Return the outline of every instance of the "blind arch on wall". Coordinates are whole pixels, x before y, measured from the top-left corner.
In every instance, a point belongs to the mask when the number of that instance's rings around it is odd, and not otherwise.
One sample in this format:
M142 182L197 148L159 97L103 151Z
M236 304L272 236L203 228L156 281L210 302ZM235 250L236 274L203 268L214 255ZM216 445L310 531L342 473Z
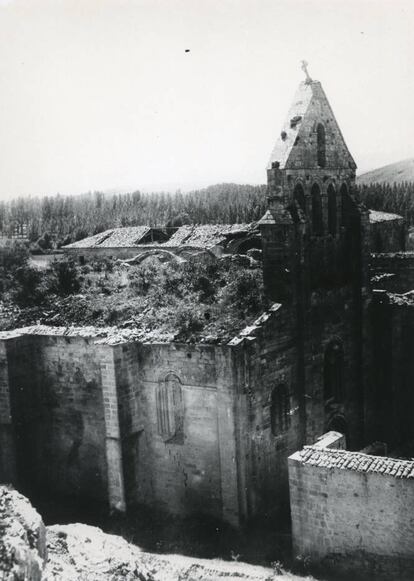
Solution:
M293 195L294 200L304 213L306 213L305 193L304 192L303 186L299 183L295 186L294 190Z
M156 398L157 418L158 432L164 441L169 441L173 443L183 443L184 435L184 411L182 387L180 379L173 373L169 373L164 379L160 381L157 387Z

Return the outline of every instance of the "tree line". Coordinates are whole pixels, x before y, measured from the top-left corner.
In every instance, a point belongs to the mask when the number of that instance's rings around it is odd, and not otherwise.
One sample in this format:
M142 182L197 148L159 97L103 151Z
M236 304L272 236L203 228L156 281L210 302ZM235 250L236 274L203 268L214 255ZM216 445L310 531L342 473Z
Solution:
M6 237L19 236L29 239L32 244L44 249L59 247L111 228L141 225L176 227L185 224L226 223L246 223L259 220L266 211L266 185L240 185L231 183L216 185L186 193L179 192L173 193L143 193L139 191L121 194L110 194L99 192L91 192L75 196L57 194L53 196L37 197L22 197L6 202L0 202L0 234ZM384 183L358 186L357 190L361 199L369 208L401 214L405 217L410 224L414 224L414 182L404 182L397 184Z

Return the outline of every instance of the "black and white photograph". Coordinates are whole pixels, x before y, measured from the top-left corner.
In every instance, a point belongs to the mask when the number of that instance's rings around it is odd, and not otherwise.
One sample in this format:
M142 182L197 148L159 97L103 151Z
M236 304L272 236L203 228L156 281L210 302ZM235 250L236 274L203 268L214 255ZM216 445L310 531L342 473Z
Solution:
M414 3L410 0L0 0L0 581L414 581Z

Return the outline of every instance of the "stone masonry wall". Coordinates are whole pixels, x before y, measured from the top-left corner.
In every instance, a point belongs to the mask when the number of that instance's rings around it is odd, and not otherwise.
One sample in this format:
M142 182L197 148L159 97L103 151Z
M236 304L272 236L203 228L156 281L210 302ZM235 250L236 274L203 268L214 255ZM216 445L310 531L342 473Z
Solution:
M157 506L174 513L205 513L237 524L239 519L239 506L237 490L237 472L232 363L229 349L224 347L171 344L127 344L117 347L115 357L117 362L126 495L128 504L140 503ZM168 440L160 432L157 393L171 376L180 384L183 418L182 437Z
M100 248L75 248L71 249L67 248L63 249L66 255L71 256L79 261L83 261L87 262L92 261L95 259L107 258L118 259L124 259L133 258L148 249L144 247L124 247L112 248L108 247Z
M360 453L324 450L311 447L295 454L289 458L289 476L294 554L298 557L309 558L314 567L333 571L336 577L343 573L362 579L414 579L414 462L402 461L370 456Z
M373 417L372 423L375 427L375 431L371 435L372 439L385 441L390 446L400 448L408 443L411 447L405 451L407 455L412 456L412 443L414 439L414 427L411 419L414 411L414 395L412 387L414 383L414 303L407 301L397 295L389 295L384 292L375 292L371 313L371 319L373 342L373 382L375 389L373 396L368 403Z
M16 480L15 452L14 431L11 414L10 405L9 380L9 370L6 346L4 342L0 341L0 482L6 482L11 483Z
M376 253L406 251L406 229L405 222L403 218L371 222L370 227L371 252Z
M49 491L55 495L68 496L106 502L108 498L107 482L106 431L101 373L101 362L92 338L34 335L13 336L5 341L8 353L8 358L12 416L16 435L17 463L19 479L24 485L25 490Z
M288 492L287 457L300 446L300 427L301 421L298 396L296 389L296 348L292 326L292 319L290 311L281 305L275 305L272 312L259 318L256 323L231 342L234 350L234 367L239 387L237 398L238 438L240 471L245 480L240 487L241 500L247 517L276 513L284 514L288 509ZM279 389L286 389L286 420L283 426L272 426L272 413L278 415L280 411L272 409L272 392Z
M239 389L236 401L238 406L240 471L245 475L245 483L240 488L247 491L243 500L247 516L276 512L282 516L289 511L288 490L288 456L305 444L312 442L328 429L331 421L340 415L347 425L347 436L351 445L357 446L361 437L360 376L356 350L360 348L358 330L359 312L353 300L352 289L344 287L313 295L307 310L308 324L303 340L303 363L298 360L298 339L295 314L289 306L276 305L270 317L264 316L258 319L255 326L247 330L246 335L232 341L234 348L235 370ZM324 390L324 357L326 349L332 340L340 340L343 350L343 399L326 401ZM272 392L286 387L288 396L285 426L272 427Z

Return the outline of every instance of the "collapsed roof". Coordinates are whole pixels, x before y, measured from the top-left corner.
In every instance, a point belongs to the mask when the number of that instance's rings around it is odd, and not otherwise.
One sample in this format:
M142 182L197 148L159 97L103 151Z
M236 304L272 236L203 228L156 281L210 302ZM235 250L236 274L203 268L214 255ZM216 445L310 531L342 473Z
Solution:
M247 235L253 232L254 228L252 224L236 224L230 225L214 225L184 226L180 227L164 245L169 247L188 246L199 248L207 248L225 244L231 239L240 236Z
M111 229L95 235L83 239L63 247L65 249L69 249L106 248L119 248L132 247L145 242L151 242L151 233L154 232L160 233L160 229L154 229L147 226L135 226L133 227L127 227Z
M190 225L182 226L177 229L155 229L148 226L127 227L112 229L81 240L63 247L63 249L78 249L121 248L155 244L162 247L175 248L183 246L206 249L221 245L225 246L236 239L240 239L250 236L260 236L255 224L217 224L215 225Z

